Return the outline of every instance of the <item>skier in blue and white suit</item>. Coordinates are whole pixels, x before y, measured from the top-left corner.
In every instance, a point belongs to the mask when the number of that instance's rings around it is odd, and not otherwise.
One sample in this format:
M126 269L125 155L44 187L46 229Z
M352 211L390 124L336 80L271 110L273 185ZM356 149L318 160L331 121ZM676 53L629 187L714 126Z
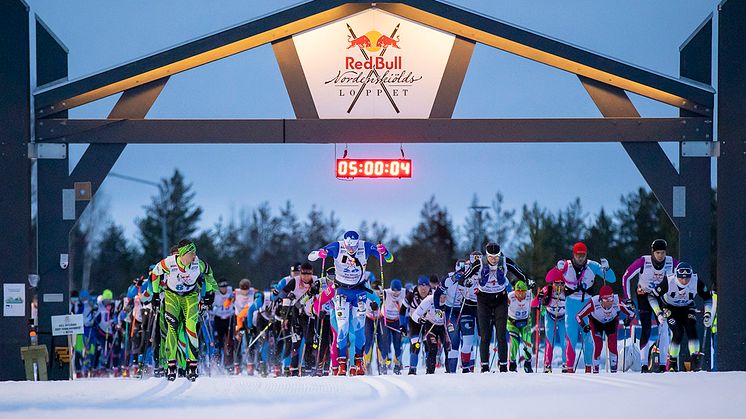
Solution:
M352 333L355 337L355 364L350 370L351 375L362 375L366 372L363 357L365 315L367 304L367 289L368 276L366 272L367 261L369 257L382 258L390 264L394 258L382 243L377 245L367 241L361 241L357 232L348 230L343 236L343 240L331 243L318 250L311 252L308 256L309 261L314 261L320 258L324 259L328 256L333 258L336 274L334 284L336 291L334 299L335 314L338 327L337 343L339 351L338 353L339 375L347 375L347 346L348 334Z

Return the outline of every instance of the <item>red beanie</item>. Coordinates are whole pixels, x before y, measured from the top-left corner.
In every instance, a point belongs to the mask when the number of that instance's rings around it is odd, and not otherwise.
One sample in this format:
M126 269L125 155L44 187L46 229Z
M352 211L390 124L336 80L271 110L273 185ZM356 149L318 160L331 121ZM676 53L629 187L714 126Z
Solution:
M611 286L607 285L603 286L602 286L600 290L599 295L601 298L608 297L612 295L613 295L613 290Z
M578 242L573 245L573 254L586 254L587 252L587 248L585 244L581 242Z

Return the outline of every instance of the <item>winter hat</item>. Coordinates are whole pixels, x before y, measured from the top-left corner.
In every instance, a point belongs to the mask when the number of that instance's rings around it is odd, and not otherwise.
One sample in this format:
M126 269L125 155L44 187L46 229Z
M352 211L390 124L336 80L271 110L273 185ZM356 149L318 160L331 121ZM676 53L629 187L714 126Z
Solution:
M515 286L515 290L518 291L527 291L527 286L524 282L519 280L519 281L516 282Z
M402 284L400 280L398 279L393 279L390 284L392 292L393 291L400 291L402 288Z
M545 278L545 281L549 284L557 282L564 282L564 278L562 274L559 270L555 269L551 269L547 274Z
M428 277L423 275L418 278L418 285L429 285L430 283L430 281Z
M600 298L604 298L613 295L613 290L610 285L605 285L603 286L602 286L599 292L599 294Z
M651 247L651 251L655 252L656 251L663 251L667 250L667 244L666 240L662 239L657 239L652 242Z
M585 244L581 242L578 242L573 245L573 254L586 254L587 252L587 248Z

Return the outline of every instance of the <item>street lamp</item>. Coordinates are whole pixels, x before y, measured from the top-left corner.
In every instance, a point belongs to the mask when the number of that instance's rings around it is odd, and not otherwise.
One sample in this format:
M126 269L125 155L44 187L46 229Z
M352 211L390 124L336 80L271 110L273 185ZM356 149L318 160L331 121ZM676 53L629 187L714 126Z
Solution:
M157 187L161 193L163 201L161 203L163 213L160 217L161 228L162 252L164 258L169 255L169 247L166 215L165 212L169 187L167 182L164 189L162 184L138 178L111 172L109 172L108 176Z

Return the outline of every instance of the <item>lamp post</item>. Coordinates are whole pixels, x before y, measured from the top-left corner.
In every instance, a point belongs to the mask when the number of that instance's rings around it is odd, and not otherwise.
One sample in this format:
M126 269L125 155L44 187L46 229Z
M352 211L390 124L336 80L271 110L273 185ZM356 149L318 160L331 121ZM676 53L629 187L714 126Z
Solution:
M108 176L157 187L161 193L162 199L161 205L164 213L159 217L161 225L162 254L165 259L169 254L169 247L168 238L167 221L165 212L167 200L167 196L169 192L169 186L167 182L165 187L159 183L133 177L112 172L109 172Z

